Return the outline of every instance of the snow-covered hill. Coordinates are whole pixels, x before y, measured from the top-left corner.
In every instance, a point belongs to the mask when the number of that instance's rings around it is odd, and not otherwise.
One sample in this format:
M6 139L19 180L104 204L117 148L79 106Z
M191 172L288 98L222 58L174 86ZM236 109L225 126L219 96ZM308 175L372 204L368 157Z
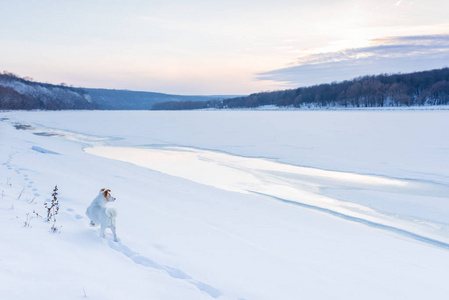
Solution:
M84 90L77 88L73 88L61 85L56 85L40 83L20 78L12 74L0 74L0 109L47 109L51 110L72 109L90 109L97 108L97 105L93 102L91 98Z
M261 111L129 112L78 111L74 112L10 112L1 114L0 131L0 224L3 228L0 232L0 299L248 299L266 300L281 299L443 299L449 294L446 276L449 265L449 160L448 111L345 111L317 112L285 111L269 112ZM90 227L84 211L101 188L109 188L116 198L118 242L113 242L109 231L105 240L99 237L97 229ZM44 201L49 201L56 184L59 189L60 210L55 224L59 232L50 233L51 223L44 221Z

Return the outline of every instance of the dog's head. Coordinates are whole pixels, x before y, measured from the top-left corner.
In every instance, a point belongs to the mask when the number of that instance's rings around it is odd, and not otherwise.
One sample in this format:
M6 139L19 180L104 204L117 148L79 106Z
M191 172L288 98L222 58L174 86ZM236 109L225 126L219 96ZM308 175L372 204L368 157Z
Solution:
M113 202L117 199L110 194L111 190L103 188L103 189L100 190L100 193L102 193L107 202Z

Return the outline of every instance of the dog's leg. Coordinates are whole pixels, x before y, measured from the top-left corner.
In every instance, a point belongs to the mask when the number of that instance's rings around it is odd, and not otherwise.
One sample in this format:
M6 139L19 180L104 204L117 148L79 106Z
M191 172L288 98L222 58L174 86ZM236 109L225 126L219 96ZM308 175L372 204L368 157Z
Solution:
M113 225L110 227L113 234L114 240L116 243L117 241L116 229L114 225Z
M100 234L102 238L105 238L105 230L106 228L102 223L100 229Z

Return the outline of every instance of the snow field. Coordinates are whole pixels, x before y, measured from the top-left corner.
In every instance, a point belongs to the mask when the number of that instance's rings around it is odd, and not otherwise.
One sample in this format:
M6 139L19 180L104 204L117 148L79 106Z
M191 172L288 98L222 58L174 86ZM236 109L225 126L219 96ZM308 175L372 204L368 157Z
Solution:
M101 239L95 229L90 228L84 212L93 197L86 186L85 181L101 186L103 180L98 181L99 174L91 171L88 167L99 168L94 160L80 160L70 155L70 142L62 140L50 146L53 151L64 154L44 154L32 149L36 139L43 138L10 128L1 123L2 138L7 136L8 144L2 143L2 177L6 179L1 183L2 197L0 213L2 221L5 225L1 240L6 247L1 247L0 254L3 267L0 273L3 280L0 290L0 299L78 299L86 296L92 299L125 299L135 294L136 299L150 297L158 299L176 299L180 297L190 299L210 299L210 296L184 280L176 280L166 272L135 263L125 255L126 246L114 243L112 249L107 240ZM42 216L46 213L42 203L50 199L53 188L57 182L59 190L60 210L56 224L62 226L59 233L50 233L50 224L33 214L33 209ZM32 217L29 228L23 226L27 214ZM80 170L79 174L68 170ZM67 194L67 187L72 191ZM51 156L46 159L45 155Z
M324 196L349 206L358 205L380 212L396 213L401 218L426 220L444 230L446 210L447 161L441 159L449 149L445 131L427 132L428 128L446 128L448 113L437 112L352 112L312 113L284 112L196 112L190 113L146 112L25 112L5 113L1 116L10 119L0 122L1 146L1 187L5 192L0 207L2 227L1 239L8 247L0 247L0 277L5 284L0 289L0 299L61 299L78 299L84 297L96 299L184 299L442 299L449 293L445 278L449 265L449 250L390 231L347 220L331 214L248 192L246 177L263 182L277 180L316 196ZM110 159L89 154L83 150L116 147L167 150L167 146L174 146L206 163L199 178L189 177L198 166L197 162L184 158L174 163L187 168L178 168L183 174L122 161L130 158ZM377 184L359 189L325 177L285 174L285 170L261 169L238 160L243 156L277 158L277 162L332 170L358 175L375 175L384 182L420 183L409 190L399 186L399 194ZM117 200L114 204L119 213L117 223L119 242L113 243L110 233L104 241L89 225L83 211L102 187L110 188ZM55 184L59 186L61 211L58 221L62 226L59 234L48 233L50 225L37 217L31 220L31 229L22 225L27 212L43 208L42 202L50 196ZM403 135L392 120L400 120L401 126L425 129ZM215 167L213 175L207 175L212 165L230 168L230 159L237 159L230 174ZM15 130L13 122L31 123L37 130ZM428 186L441 188L436 194L428 196ZM408 148L414 150L407 155L395 155ZM381 121L381 127L372 128L372 120ZM373 149L375 137L384 137ZM57 131L59 135L35 135ZM223 181L204 182L209 177ZM285 133L280 130L286 124L290 125ZM347 154L349 144L356 150ZM366 128L370 136L360 135ZM24 195L16 199L25 186ZM257 182L256 191L262 186Z

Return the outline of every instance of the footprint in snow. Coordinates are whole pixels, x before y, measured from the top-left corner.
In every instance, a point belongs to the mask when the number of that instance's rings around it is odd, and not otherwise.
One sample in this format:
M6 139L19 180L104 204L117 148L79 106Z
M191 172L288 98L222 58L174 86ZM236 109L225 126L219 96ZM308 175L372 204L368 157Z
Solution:
M203 292L205 292L214 298L218 298L223 295L221 291L203 282L194 279L183 271L169 266L161 265L148 258L143 256L124 245L119 240L118 242L108 241L109 246L113 249L121 253L131 259L135 263L139 265L147 267L164 271L171 277L177 279L183 280L193 285Z
M74 218L78 220L85 219L85 217L79 214L76 214L72 216L74 217ZM69 208L66 209L67 212L72 212L70 213L74 212L74 209L70 208Z

